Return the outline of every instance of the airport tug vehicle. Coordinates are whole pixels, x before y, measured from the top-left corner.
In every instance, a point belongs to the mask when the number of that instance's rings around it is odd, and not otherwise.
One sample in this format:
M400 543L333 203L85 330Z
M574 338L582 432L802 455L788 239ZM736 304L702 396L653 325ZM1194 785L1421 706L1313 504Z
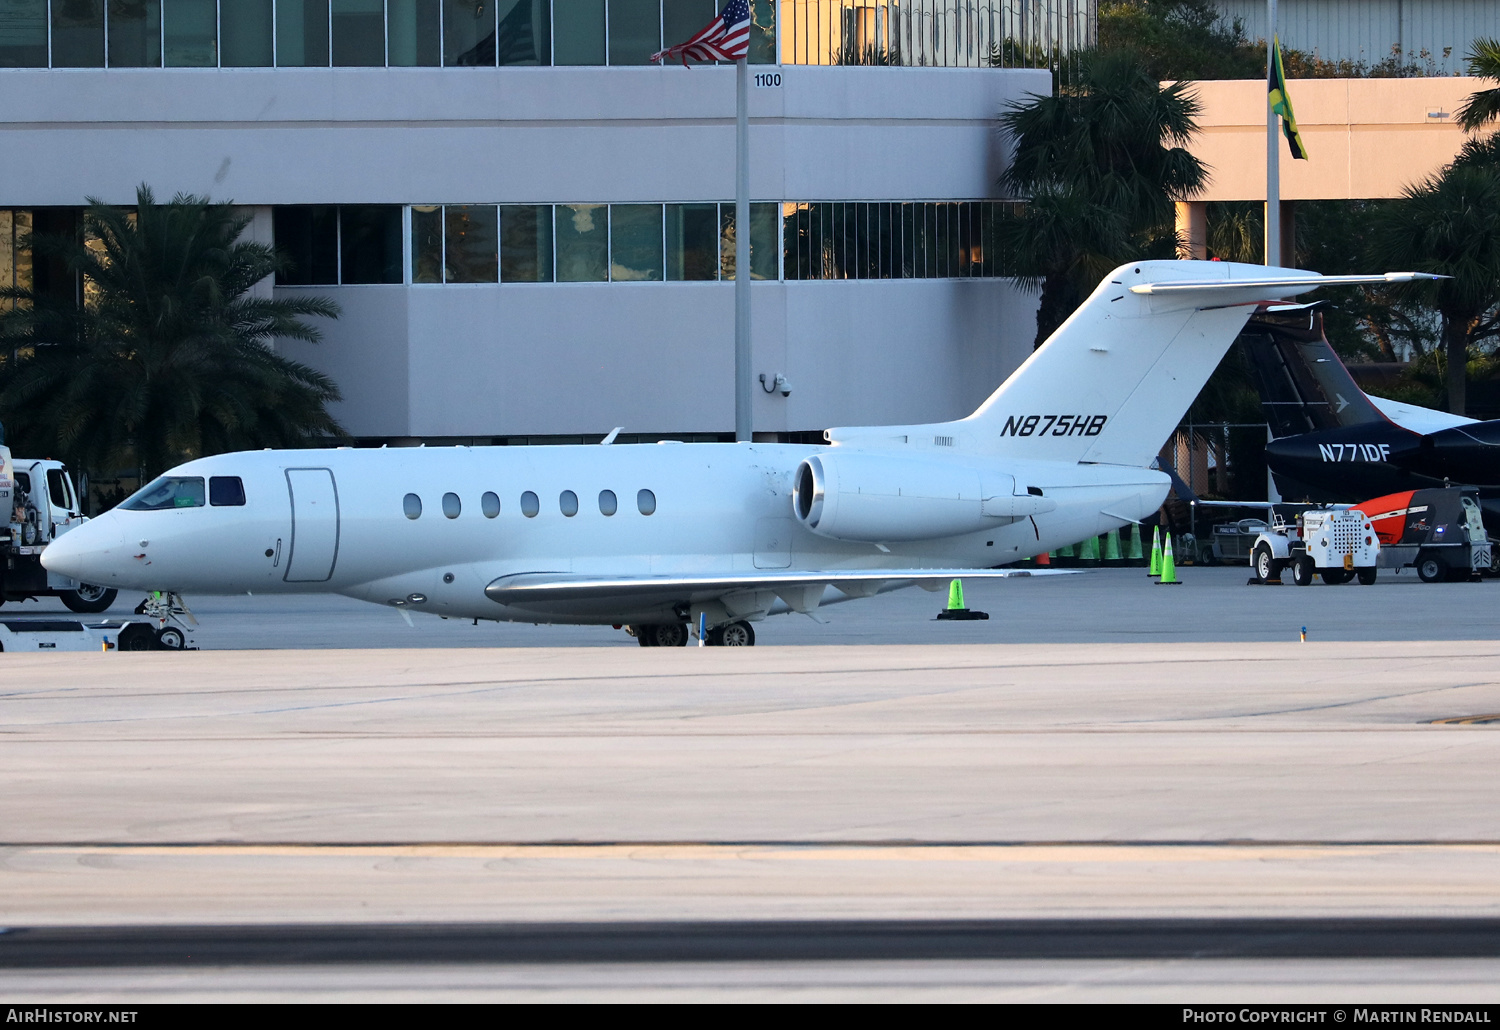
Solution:
M117 590L73 580L68 575L44 568L41 557L47 547L64 534L87 522L70 474L62 462L46 459L12 458L9 449L0 444L0 558L0 603L56 595L68 609L81 614L96 614L107 610L116 598Z
M1290 567L1294 585L1309 586L1319 574L1325 583L1336 585L1357 578L1363 586L1375 583L1380 560L1381 544L1371 520L1360 510L1351 508L1339 510L1308 510L1288 524L1279 514L1259 536L1252 551L1251 566L1261 583L1278 581L1283 570Z

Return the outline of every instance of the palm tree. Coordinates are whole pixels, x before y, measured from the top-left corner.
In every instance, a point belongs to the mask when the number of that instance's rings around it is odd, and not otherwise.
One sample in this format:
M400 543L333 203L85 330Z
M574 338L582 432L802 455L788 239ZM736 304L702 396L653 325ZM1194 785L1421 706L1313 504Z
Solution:
M1078 76L1051 96L1031 95L1027 101L1009 104L1000 117L1002 129L1015 141L1015 156L1000 182L1008 190L1031 199L1003 229L1022 280L1041 285L1043 301L1038 314L1037 345L1044 341L1113 266L1146 256L1172 257L1175 250L1174 202L1194 195L1207 183L1208 171L1184 146L1197 131L1198 101L1185 82L1162 87L1132 53L1094 53L1080 59Z
M1452 166L1424 182L1407 188L1402 199L1381 207L1374 215L1370 239L1370 256L1378 267L1409 269L1440 274L1449 278L1410 284L1393 291L1401 301L1418 301L1439 312L1447 410L1463 415L1466 401L1466 368L1474 346L1500 333L1500 212L1500 167L1469 164Z
M250 220L227 204L182 194L161 205L142 184L134 212L89 199L81 236L37 234L23 242L37 254L60 262L84 287L83 302L24 287L0 290L12 310L0 312L0 343L10 354L0 360L0 410L19 447L64 458L83 469L137 468L146 478L193 457L237 449L298 446L313 438L343 435L326 406L340 397L335 385L326 375L277 354L270 346L277 337L315 342L321 335L304 317L337 318L339 308L326 298L265 299L247 293L279 267L272 247L238 239Z
M1500 117L1500 87L1476 91L1457 112L1460 126L1467 131L1473 131ZM1466 58L1469 63L1469 72L1473 76L1500 82L1500 40L1480 37L1474 41Z

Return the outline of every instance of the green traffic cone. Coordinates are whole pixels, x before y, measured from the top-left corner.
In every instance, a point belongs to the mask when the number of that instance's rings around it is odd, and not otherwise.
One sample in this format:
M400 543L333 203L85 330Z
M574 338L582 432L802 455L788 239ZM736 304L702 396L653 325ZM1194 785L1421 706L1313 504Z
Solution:
M1099 558L1098 540L1097 536L1090 536L1079 544L1079 559L1082 561L1093 562L1097 562Z
M1074 549L1072 545L1067 545L1057 549L1055 553L1056 557L1070 559L1074 557Z
M986 612L968 610L965 604L964 594L961 580L953 579L950 583L949 599L947 608L939 612L936 618L941 621L948 620L966 621L989 620L989 616Z
M1167 532L1161 560L1161 571L1158 585L1176 585L1180 584L1175 572L1175 561L1173 555L1170 533Z
M1113 528L1105 537L1104 561L1109 562L1119 562L1121 558L1119 531Z
M957 579L953 579L950 584L950 588L948 606L948 610L965 610L966 608L961 580Z
M1131 562L1141 561L1145 560L1141 541L1142 527L1137 524L1131 527L1131 531L1130 544L1128 558Z
M1153 535L1148 576L1155 577L1161 575L1162 554L1159 525L1153 528Z

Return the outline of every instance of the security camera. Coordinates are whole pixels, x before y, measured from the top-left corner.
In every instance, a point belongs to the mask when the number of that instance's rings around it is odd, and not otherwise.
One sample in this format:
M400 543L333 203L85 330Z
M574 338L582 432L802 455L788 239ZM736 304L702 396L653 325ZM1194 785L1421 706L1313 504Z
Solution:
M760 373L759 380L763 389L768 394L772 394L778 391L785 397L789 396L791 392L791 387L783 373L776 373L772 381L768 383L768 376L764 373Z

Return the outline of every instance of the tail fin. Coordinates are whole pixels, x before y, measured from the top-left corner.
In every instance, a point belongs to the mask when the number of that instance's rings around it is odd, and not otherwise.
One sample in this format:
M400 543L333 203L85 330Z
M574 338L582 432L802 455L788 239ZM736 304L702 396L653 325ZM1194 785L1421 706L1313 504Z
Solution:
M1268 423L1275 438L1349 426L1386 421L1381 413L1359 387L1325 337L1321 312L1308 308L1287 312L1260 312L1250 318L1238 339L1251 365Z
M1258 305L1293 297L1322 285L1406 281L1424 273L1392 273L1382 276L1323 276L1313 272L1225 262L1187 261L1146 261L1116 268L1053 335L970 417L952 422L918 426L828 430L832 443L879 446L894 439L908 444L965 448L981 453L1030 459L1146 466L1156 455Z

